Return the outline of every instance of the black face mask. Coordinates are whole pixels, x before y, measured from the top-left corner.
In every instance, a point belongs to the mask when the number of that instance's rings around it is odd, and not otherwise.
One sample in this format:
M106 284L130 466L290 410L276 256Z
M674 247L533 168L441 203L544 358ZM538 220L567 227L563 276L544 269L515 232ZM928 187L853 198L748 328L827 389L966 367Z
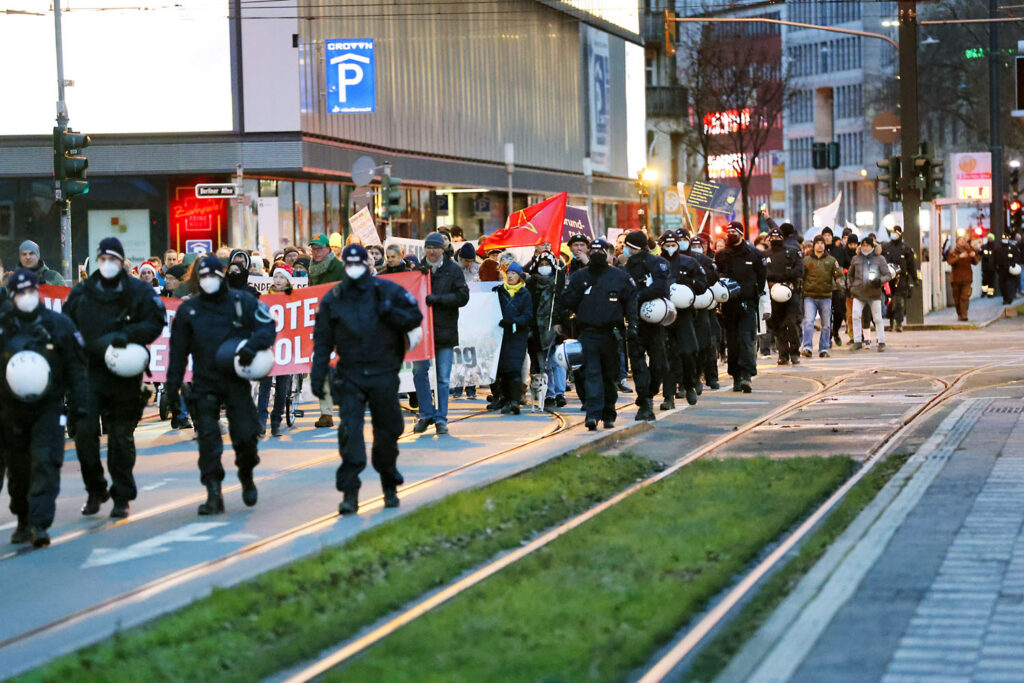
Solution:
M742 241L742 237L738 234L734 233L729 233L726 240L728 245L734 246L738 245Z
M590 254L590 260L588 266L594 269L601 269L607 266L607 254L603 251L597 251Z
M770 240L769 243L771 249L776 250L783 248L784 244L783 240L775 239L777 240Z
M226 278L228 286L233 289L242 289L246 287L248 280L248 272L242 269L238 266L233 266L229 268Z

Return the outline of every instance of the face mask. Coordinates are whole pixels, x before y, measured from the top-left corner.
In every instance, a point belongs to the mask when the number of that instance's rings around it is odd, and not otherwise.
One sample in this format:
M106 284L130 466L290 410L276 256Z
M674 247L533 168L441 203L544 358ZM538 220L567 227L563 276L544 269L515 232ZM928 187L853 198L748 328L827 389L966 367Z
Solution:
M630 257L634 254L632 251L628 246L624 246L622 251L625 256Z
M538 274L545 277L549 277L552 273L552 266L540 266L538 269Z
M667 246L663 249L669 256L673 255L677 252L678 248L677 246Z
M25 313L29 313L35 310L38 306L40 301L38 292L29 292L20 295L15 298L15 306L21 311Z
M727 243L734 246L739 244L742 239L740 235L735 233L730 233L727 239Z
M691 249L691 252L697 254L701 254L703 253L703 249L700 245L694 244Z
M200 279L200 287L206 294L213 294L220 290L221 284L221 279L216 276L209 276Z
M367 271L367 267L364 265L352 265L344 267L348 277L353 280L358 279L364 275Z
M105 279L112 279L116 277L122 269L120 264L116 261L111 261L109 260L99 264L98 269L101 275Z
M602 251L598 251L590 254L590 261L593 265L600 266L607 264L607 254Z
M691 244L690 241L686 240L682 240L680 241L679 242L679 248L685 251L685 250L689 249Z

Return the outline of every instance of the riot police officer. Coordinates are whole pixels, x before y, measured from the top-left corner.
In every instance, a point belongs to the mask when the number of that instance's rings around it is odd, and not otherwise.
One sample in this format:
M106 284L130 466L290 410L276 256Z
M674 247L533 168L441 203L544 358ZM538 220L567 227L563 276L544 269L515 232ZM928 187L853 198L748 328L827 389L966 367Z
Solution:
M136 456L133 434L141 415L140 393L143 367L138 367L138 374L126 376L112 372L106 360L108 348L115 354L132 344L144 347L153 342L163 331L166 315L162 301L145 282L127 275L123 267L124 251L118 238L108 237L100 242L97 258L98 270L73 288L62 310L76 324L86 343L86 364L89 381L88 403L82 408L86 416L75 427L76 450L89 499L81 509L82 515L94 515L108 498L114 498L111 518L123 518L129 515L129 503L137 494L133 473ZM100 415L108 435L107 464L112 482L109 493L100 458ZM140 358L147 363L149 354L141 354Z
M260 428L249 382L234 371L235 358L240 366L249 366L260 351L271 348L276 338L275 324L267 307L246 291L229 289L225 281L224 267L216 256L206 255L196 265L200 294L182 303L175 315L171 330L169 367L166 386L171 406L176 403L189 355L192 355L193 414L198 440L201 480L207 490L207 501L199 506L198 513L204 515L223 513L224 507L221 486L225 474L221 461L223 446L219 420L221 405L225 407L242 490L242 500L248 506L256 505L258 493L253 478L253 470L259 462L257 447Z
M351 244L344 248L341 259L347 276L322 298L316 318L311 380L314 391L323 391L332 351L338 354L337 370L331 388L332 395L340 410L339 449L342 460L336 474L336 487L344 495L339 507L339 514L352 514L358 510L359 473L367 466L363 431L365 410L369 407L373 429L372 464L381 477L385 507L399 507L397 489L404 481L396 466L399 451L397 442L404 426L399 400L399 372L407 349L423 338L420 326L423 317L414 296L393 281L375 277L369 269L369 256L363 245Z
M996 267L997 277L1004 305L1012 304L1019 288L1020 274L1013 275L1009 270L1014 266L1020 267L1024 260L1014 239L1012 233L1006 232L994 250L994 259Z
M995 278L996 274L995 253L995 235L989 232L984 241L981 250L981 298L995 297Z
M717 348L719 337L718 315L713 308L695 310L694 327L698 345L697 363L698 367L698 380L702 377L709 388L716 391L719 387L717 362L718 362ZM676 231L681 251L698 262L704 272L706 282L709 287L718 282L718 274L713 259L708 256L708 241L706 237L699 235L691 239L690 233L684 228Z
M663 327L659 324L647 322L641 319L639 323L637 342L628 344L629 358L636 386L638 411L635 420L654 420L653 399L661 389L667 366ZM641 306L652 299L667 298L669 293L669 266L665 260L650 253L646 234L642 231L632 231L626 237L622 252L627 258L625 269L637 287L637 305Z
M667 328L666 343L669 365L665 380L664 401L660 407L664 411L675 407L674 401L677 385L682 389L689 405L696 405L699 383L697 361L698 345L694 323L696 312L692 306L677 308L677 319ZM686 285L694 295L704 294L708 287L704 270L696 260L681 252L676 233L670 230L659 236L659 244L670 269L670 284Z
M781 229L774 228L768 233L769 248L764 258L768 287L779 284L789 288L790 298L784 301L779 301L772 295L770 326L775 337L779 354L778 365L799 364L800 333L802 316L802 303L799 297L799 293L804 271L803 259L799 251L787 245Z
M568 327L568 314L575 313L574 322L582 348L586 388L585 408L587 429L592 431L597 429L598 420L602 420L605 428L612 428L617 415L615 407L620 366L618 343L625 323L626 337L631 345L638 339L636 289L631 277L624 271L608 265L613 246L602 238L591 241L588 264L571 275L569 283L561 300L560 329Z
M79 419L87 400L82 338L68 317L48 310L40 302L37 277L31 270L21 268L10 276L8 287L14 302L14 310L0 323L0 345L6 379L3 389L3 436L9 449L9 489L12 511L19 519L11 543L31 542L36 548L50 545L48 530L54 519L60 469L64 459L64 430L61 423L65 394L71 397L72 418Z
M739 292L725 303L722 308L728 356L728 372L733 378L733 391L751 392L751 378L757 374L755 348L755 341L758 325L758 303L766 281L765 265L759 253L744 237L744 230L741 223L734 221L728 224L726 246L716 253L715 261L720 276L735 280L739 285Z
M888 264L892 265L897 271L896 277L890 282L891 304L888 310L888 316L891 322L891 328L896 332L902 332L905 317L906 301L918 280L918 271L915 252L903 239L903 231L901 226L897 225L892 228L890 241L883 247L882 254Z

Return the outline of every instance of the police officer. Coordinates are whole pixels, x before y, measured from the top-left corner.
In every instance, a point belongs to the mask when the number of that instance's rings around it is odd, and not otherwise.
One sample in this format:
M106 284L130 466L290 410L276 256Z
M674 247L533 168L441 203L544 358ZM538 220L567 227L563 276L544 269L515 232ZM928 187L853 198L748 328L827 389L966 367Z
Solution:
M667 366L663 327L656 323L649 323L641 319L639 323L637 342L628 344L629 360L632 368L636 387L638 409L635 420L654 420L653 399L661 389ZM647 301L659 298L667 298L669 293L669 266L665 260L650 253L646 234L642 231L633 231L626 236L622 252L627 258L625 269L637 286L637 305L641 306Z
M162 301L145 282L127 275L123 267L125 254L118 238L107 237L100 242L97 258L98 270L72 289L62 311L76 324L86 343L86 364L89 380L88 403L82 408L86 416L75 425L76 449L88 498L81 511L83 515L94 515L108 498L115 500L110 517L123 518L129 515L129 503L137 494L133 473L136 456L133 434L143 411L140 397L142 370L135 376L125 377L112 373L105 360L107 348L124 349L128 343L146 346L154 341L164 329L166 314ZM107 462L112 482L109 492L100 458L100 415L108 437Z
M200 294L183 302L174 318L171 331L169 367L166 386L171 406L176 403L189 355L192 355L193 416L198 438L200 474L209 498L197 508L200 516L224 512L221 483L225 475L221 460L223 448L219 419L221 406L225 406L244 504L251 507L257 503L257 490L253 480L253 470L259 462L257 446L260 429L249 381L236 375L232 362L235 356L242 367L250 365L258 352L271 347L276 338L275 324L266 306L245 291L229 289L225 282L224 267L216 256L206 255L196 265Z
M897 225L892 228L890 241L883 247L882 254L888 264L894 266L897 272L895 279L890 282L891 304L888 310L888 316L891 322L891 328L896 332L902 332L905 317L906 301L911 294L911 290L918 280L918 271L915 252L903 239L903 231L901 226Z
M65 394L71 397L72 418L79 419L87 401L83 341L68 316L50 311L40 303L37 276L31 271L22 267L10 276L8 287L14 302L14 310L0 322L0 350L7 381L3 386L3 436L9 448L9 489L12 511L19 519L11 543L31 542L36 548L50 545L48 530L54 519L60 469L64 459L64 430L61 423ZM37 363L10 362L19 351L29 351L41 355L43 360ZM33 387L34 381L48 374L49 381Z
M995 297L995 278L996 274L995 253L995 236L989 232L984 241L981 250L981 298Z
M695 311L694 326L698 344L697 362L698 366L698 380L702 378L704 383L713 390L719 389L718 372L718 346L720 331L716 306ZM709 288L719 280L717 269L709 253L709 241L706 235L697 235L691 239L689 231L685 229L678 229L677 238L683 252L698 262L705 274L705 280ZM698 382L698 393L702 393Z
M367 466L363 431L365 410L369 407L373 429L372 464L381 477L385 507L398 507L397 487L405 483L395 464L399 453L397 442L404 426L399 400L399 371L408 346L423 336L419 327L423 317L414 296L399 285L389 280L374 277L369 268L369 256L364 246L352 244L345 247L341 257L347 277L326 293L321 301L316 319L311 379L315 391L323 392L332 350L339 356L331 392L340 410L339 449L342 460L336 474L336 487L344 495L338 509L340 514L352 514L358 510L359 473Z
M1019 289L1020 275L1012 275L1008 270L1014 265L1021 265L1024 261L1012 233L1006 232L994 250L994 258L998 282L1004 305L1011 305Z
M782 302L772 299L769 324L774 335L779 353L778 365L799 364L800 329L802 304L798 295L803 278L804 268L802 256L799 251L787 245L781 229L774 228L768 233L769 248L764 258L768 286L783 284L790 288L792 294L788 301Z
M755 341L758 325L758 303L766 281L765 265L758 251L745 238L742 223L734 221L728 224L726 246L716 253L715 260L719 275L736 281L740 287L738 294L729 298L722 308L728 358L728 372L733 378L733 391L751 392L751 378L757 374Z
M575 313L574 322L583 351L586 389L585 405L587 430L596 431L598 420L602 420L606 429L612 428L617 416L615 407L620 366L618 344L625 321L626 337L632 344L638 339L636 289L631 277L625 271L609 266L609 260L614 247L604 239L596 239L591 242L588 263L570 276L569 283L561 300L562 312L559 317L562 321L559 331L569 323L569 313Z
M666 342L669 364L669 370L665 379L664 401L660 407L664 411L675 407L674 401L677 385L683 390L688 404L695 405L697 401L699 381L698 376L698 344L694 323L697 311L692 307L677 309L677 318L667 329ZM696 260L681 252L676 232L670 230L659 236L659 244L670 269L670 283L688 286L695 296L706 293L708 285L704 270ZM688 238L686 244L690 247Z

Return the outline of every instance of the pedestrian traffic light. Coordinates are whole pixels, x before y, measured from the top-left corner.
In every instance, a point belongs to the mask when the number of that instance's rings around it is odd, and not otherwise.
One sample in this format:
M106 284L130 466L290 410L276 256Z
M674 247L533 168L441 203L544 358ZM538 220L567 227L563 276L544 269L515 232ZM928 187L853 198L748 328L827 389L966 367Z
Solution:
M823 142L814 142L812 145L812 168L817 169L824 169L828 167L828 144Z
M921 201L930 201L944 194L944 184L943 161L935 158L934 149L930 143L922 141L919 145L919 153L914 158L914 177L913 182L915 187L921 190Z
M827 143L826 153L827 161L827 167L832 170L839 168L840 164L840 150L839 143L834 141Z
M875 162L876 166L884 171L878 175L878 181L880 185L878 191L879 194L886 197L890 202L897 203L902 202L902 190L900 185L902 181L901 172L901 159L898 155Z
M1019 166L1015 166L1011 165L1009 173L1009 188L1011 192L1019 192L1019 173L1020 169Z
M89 145L91 140L89 136L65 128L55 127L53 131L54 165L54 171L55 179L60 182L62 199L69 200L74 196L89 193L89 182L85 179L88 166L88 158L78 155L81 150Z
M1009 202L1010 224L1011 232L1019 233L1024 225L1024 207L1019 198L1015 197Z
M382 201L384 218L394 217L398 215L402 212L404 201L404 191L400 187L402 180L391 176L385 175L382 180Z
M677 36L676 13L670 10L665 10L664 15L664 38L665 52L667 57L673 57L676 53L676 49L675 44Z

